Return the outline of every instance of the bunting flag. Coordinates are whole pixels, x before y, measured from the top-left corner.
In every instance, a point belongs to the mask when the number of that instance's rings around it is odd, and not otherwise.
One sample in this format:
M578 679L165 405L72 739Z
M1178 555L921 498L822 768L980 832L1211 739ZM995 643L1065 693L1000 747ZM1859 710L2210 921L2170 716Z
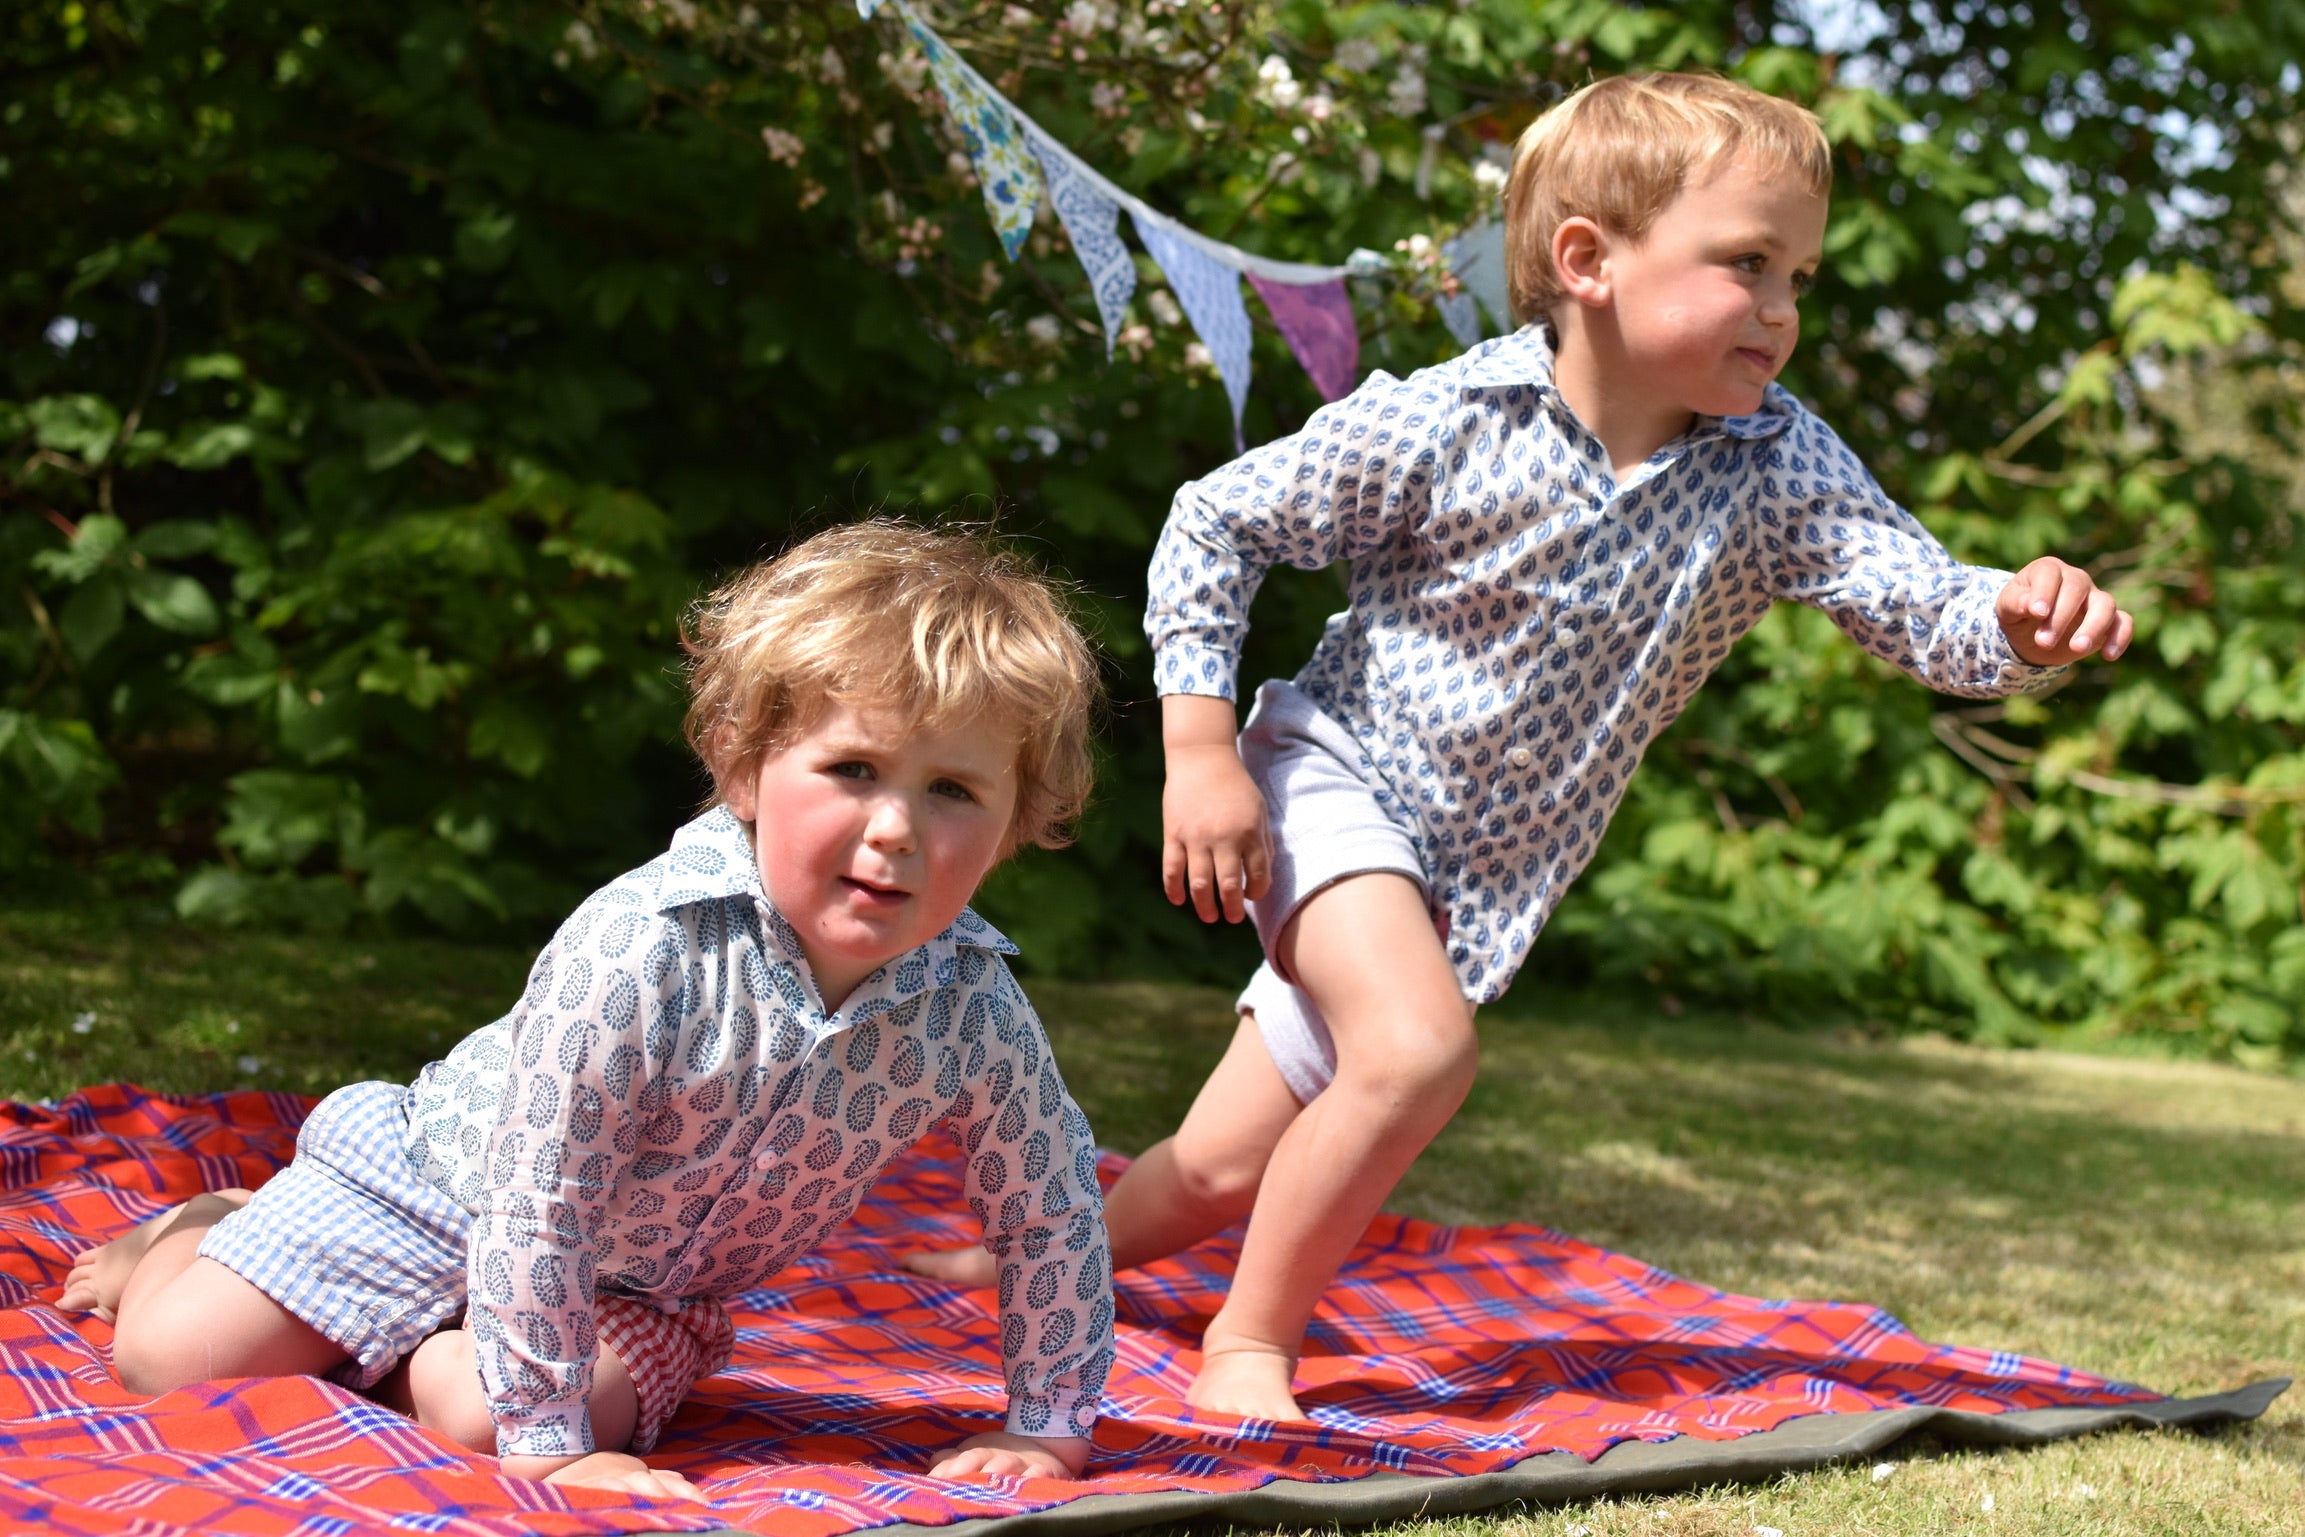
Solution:
M1170 221L1138 211L1133 220L1139 237L1161 268L1186 315L1210 353L1231 403L1237 448L1240 444L1242 420L1250 376L1251 323L1240 290L1240 274L1203 248L1208 242Z
M908 29L926 52L934 81L963 140L978 177L984 204L1006 255L1013 262L1030 230L1038 197L1038 179L1019 130L1019 116L989 84L907 8L902 8Z
M1118 234L1119 204L1078 173L1079 163L1035 125L1027 123L1027 136L1048 188L1049 199L1086 274L1102 320L1110 359L1138 280L1134 262Z
M1230 402L1238 444L1249 383L1252 330L1239 279L1247 276L1293 353L1323 397L1333 401L1350 392L1359 377L1359 337L1344 279L1350 273L1382 275L1387 263L1378 253L1358 250L1344 267L1292 262L1257 256L1183 226L1108 180L1021 112L924 23L905 0L855 0L860 15L869 20L885 8L897 13L925 52L936 85L967 147L991 221L1007 256L1015 260L1030 230L1043 188L1090 283L1111 356L1139 280L1135 263L1119 233L1119 214L1125 210L1213 361ZM1501 224L1486 220L1444 244L1444 253L1463 288L1437 301L1444 324L1463 347L1512 328Z
M1359 333L1343 278L1309 286L1277 283L1252 273L1248 276L1281 333L1325 400L1334 401L1351 392L1358 377Z
M1491 334L1505 334L1515 329L1509 296L1509 282L1504 225L1496 220L1485 220L1442 244L1443 253L1464 289L1490 314Z

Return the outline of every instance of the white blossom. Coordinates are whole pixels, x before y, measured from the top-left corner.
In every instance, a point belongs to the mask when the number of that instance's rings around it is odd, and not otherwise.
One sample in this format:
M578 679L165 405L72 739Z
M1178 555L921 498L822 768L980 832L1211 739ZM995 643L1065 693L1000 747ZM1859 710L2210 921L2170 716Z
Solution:
M1026 321L1024 329L1029 339L1036 345L1044 347L1054 347L1062 340L1062 329L1059 320L1053 315L1039 314Z
M1271 105L1285 110L1296 105L1302 95L1302 86L1295 78L1288 62L1277 55L1268 55L1259 68L1260 93Z
M1334 61L1339 67L1355 73L1368 73L1374 70L1380 61L1381 53L1376 41L1366 37L1352 37L1338 44L1334 52Z
M791 132L775 127L764 127L761 131L762 140L770 158L789 167L797 167L805 148L804 141Z

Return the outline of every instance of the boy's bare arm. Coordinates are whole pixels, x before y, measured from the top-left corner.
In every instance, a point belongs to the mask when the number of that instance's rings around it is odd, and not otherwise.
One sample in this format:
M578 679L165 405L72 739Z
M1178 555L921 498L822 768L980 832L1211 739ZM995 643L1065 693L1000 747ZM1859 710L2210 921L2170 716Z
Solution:
M2101 648L2107 661L2116 660L2128 649L2133 633L2133 616L2118 607L2116 600L2082 569L2049 555L2029 563L2006 584L1995 601L1996 616L2013 650L2026 661L2041 666L2067 665Z
M1230 699L1173 693L1162 698L1165 759L1163 881L1170 902L1182 905L1188 898L1203 921L1242 921L1246 900L1262 897L1270 882L1270 860L1266 803L1237 756L1235 706Z

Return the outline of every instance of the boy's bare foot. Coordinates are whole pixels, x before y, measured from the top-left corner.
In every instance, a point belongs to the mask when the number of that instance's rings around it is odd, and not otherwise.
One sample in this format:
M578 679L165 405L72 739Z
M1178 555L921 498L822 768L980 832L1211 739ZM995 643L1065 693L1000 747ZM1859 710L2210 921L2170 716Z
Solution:
M1259 1346L1228 1346L1205 1352L1201 1370L1187 1395L1187 1403L1196 1408L1279 1422L1301 1422L1307 1419L1291 1393L1296 1360L1293 1355Z
M123 1236L76 1255L56 1304L59 1310L89 1312L108 1323L115 1322L118 1304L136 1267L153 1243L182 1215L204 1204L224 1203L226 1211L245 1205L253 1192L236 1188L199 1195L150 1219Z
M992 1255L979 1244L950 1249L917 1251L904 1255L900 1263L907 1271L951 1284L972 1288L991 1288L997 1283L997 1265Z

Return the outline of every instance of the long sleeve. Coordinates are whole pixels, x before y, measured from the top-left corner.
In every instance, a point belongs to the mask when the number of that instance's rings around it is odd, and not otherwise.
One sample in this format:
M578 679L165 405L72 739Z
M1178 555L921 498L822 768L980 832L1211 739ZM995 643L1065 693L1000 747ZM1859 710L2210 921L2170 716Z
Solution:
M1444 399L1425 386L1378 372L1345 399L1319 410L1299 432L1255 450L1179 490L1151 561L1146 629L1155 649L1157 691L1232 698L1250 606L1267 570L1279 563L1313 570L1383 547L1425 514L1435 456L1460 452L1452 433L1435 420Z
M2011 573L1959 563L1920 523L1891 500L1843 443L1815 417L1805 413L1774 443L1756 495L1762 566L1772 595L1821 609L1863 649L1939 692L1974 698L2001 697L2033 689L2062 670L2027 663L2012 650L1995 614L1995 600Z
M690 981L681 946L651 929L671 927L667 920L593 903L574 914L538 961L526 994L509 1019L512 1062L487 1157L486 1195L468 1242L469 1318L500 1455L571 1455L594 1450L587 1406L598 1348L595 1310L596 1244L623 1171L639 1145L654 1083L649 1046L677 1028Z
M1003 965L992 987L972 995L959 1026L964 1085L950 1120L966 1151L965 1197L984 1225L984 1243L997 1261L1003 1361L1009 1394L1008 1430L1038 1437L1088 1437L1113 1357L1114 1310L1108 1245L1091 1128L1062 1083L1040 1021Z

